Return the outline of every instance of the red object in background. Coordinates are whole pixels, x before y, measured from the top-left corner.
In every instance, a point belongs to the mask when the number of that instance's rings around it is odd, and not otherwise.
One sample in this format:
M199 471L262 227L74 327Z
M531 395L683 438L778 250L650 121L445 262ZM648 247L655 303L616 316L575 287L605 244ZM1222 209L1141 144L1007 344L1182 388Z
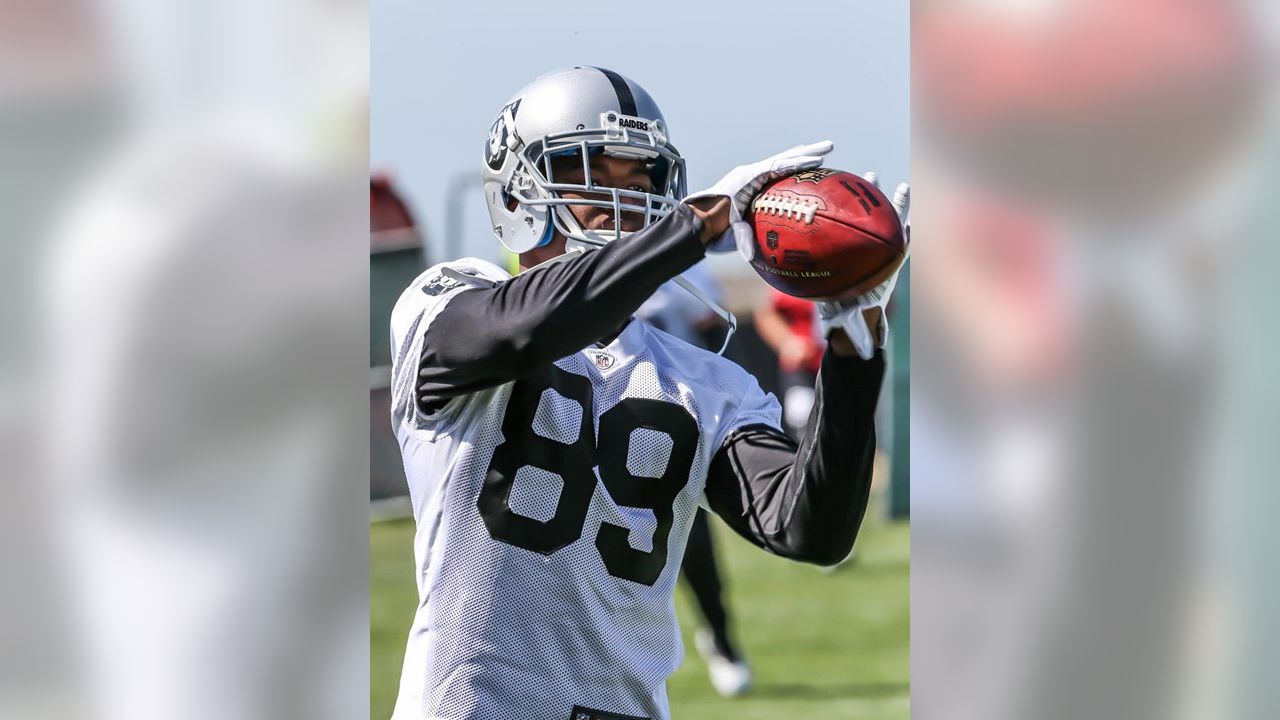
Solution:
M390 177L385 174L373 174L370 179L370 207L371 251L380 251L420 246L421 242L413 215L395 187Z
M906 252L901 223L888 198L875 186L853 173L821 168L796 173L766 186L753 202L750 218L755 231L755 252L751 265L771 287L789 295L809 299L846 299L866 292L888 278L900 265Z
M782 367L783 372L793 372L797 370L804 370L815 375L821 366L823 341L817 326L818 319L814 303L776 290L771 290L767 301L782 317L793 335L807 340L818 346L808 359L804 362L802 367Z

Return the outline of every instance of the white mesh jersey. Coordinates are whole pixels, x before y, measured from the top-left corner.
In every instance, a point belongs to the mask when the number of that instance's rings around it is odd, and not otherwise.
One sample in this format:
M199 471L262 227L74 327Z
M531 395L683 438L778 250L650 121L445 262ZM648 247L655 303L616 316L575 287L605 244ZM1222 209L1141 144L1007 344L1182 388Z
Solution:
M416 367L426 329L451 298L470 289L435 266L419 276L401 296L392 314L393 420L401 448L417 526L415 552L420 603L409 636L394 719L569 720L612 716L573 711L577 707L657 720L669 717L665 681L683 659L672 596L689 529L701 500L711 459L731 430L753 423L779 427L779 403L738 365L633 320L608 346L588 348L498 387L457 398L427 417L414 400ZM454 269L500 283L510 277L491 263L469 259L447 264Z

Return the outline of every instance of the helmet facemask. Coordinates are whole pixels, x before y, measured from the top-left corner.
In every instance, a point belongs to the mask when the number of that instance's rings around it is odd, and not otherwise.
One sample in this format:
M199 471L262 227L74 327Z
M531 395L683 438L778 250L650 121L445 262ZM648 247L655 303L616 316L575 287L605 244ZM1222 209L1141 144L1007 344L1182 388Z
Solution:
M629 118L610 112L601 114L602 127L551 134L530 141L518 150L518 162L507 191L523 210L539 218L550 217L551 224L543 229L543 238L539 245L549 242L553 228L565 236L568 250L594 249L631 234L620 229L626 216L639 219L641 229L672 213L685 195L685 164L678 151L667 143L661 122ZM599 185L592 174L590 158L602 154L612 157L643 160L653 184L651 193ZM572 212L573 205L599 207L610 211L614 229L585 229ZM573 157L582 163L583 179L582 183L567 183L556 177L553 161ZM566 198L563 193L583 194L589 197Z

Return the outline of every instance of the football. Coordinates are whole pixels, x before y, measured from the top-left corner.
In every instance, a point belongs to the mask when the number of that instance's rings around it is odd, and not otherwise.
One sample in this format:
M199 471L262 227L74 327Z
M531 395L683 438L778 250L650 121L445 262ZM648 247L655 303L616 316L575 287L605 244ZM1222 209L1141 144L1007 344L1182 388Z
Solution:
M901 223L889 199L871 183L856 174L826 168L818 168L799 172L768 184L753 201L749 218L754 230L754 250L751 265L768 284L787 295L813 300L841 300L861 295L887 279L902 263L906 250Z

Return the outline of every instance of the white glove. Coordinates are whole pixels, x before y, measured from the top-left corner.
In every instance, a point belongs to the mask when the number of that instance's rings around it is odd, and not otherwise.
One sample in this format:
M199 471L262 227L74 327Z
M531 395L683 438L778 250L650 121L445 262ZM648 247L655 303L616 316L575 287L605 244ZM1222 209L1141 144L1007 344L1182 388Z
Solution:
M744 218L752 201L765 185L778 178L806 169L820 167L823 157L835 147L829 140L817 143L798 146L751 164L736 167L708 189L694 193L684 198L684 202L703 197L726 196L731 199L730 217L731 221L729 229L707 247L709 252L728 252L736 248L745 259L750 261L754 255L754 233Z
M818 303L818 310L824 336L828 336L833 329L839 328L844 330L861 358L870 360L877 348L883 347L888 335L886 307L896 283L898 275L910 252L910 224L908 218L910 199L909 185L904 183L899 185L892 200L892 204L902 223L906 250L903 260L889 278L871 290L851 300ZM868 327L863 312L874 308L880 308L878 327L874 329ZM867 181L879 188L878 178L873 171L863 176Z

